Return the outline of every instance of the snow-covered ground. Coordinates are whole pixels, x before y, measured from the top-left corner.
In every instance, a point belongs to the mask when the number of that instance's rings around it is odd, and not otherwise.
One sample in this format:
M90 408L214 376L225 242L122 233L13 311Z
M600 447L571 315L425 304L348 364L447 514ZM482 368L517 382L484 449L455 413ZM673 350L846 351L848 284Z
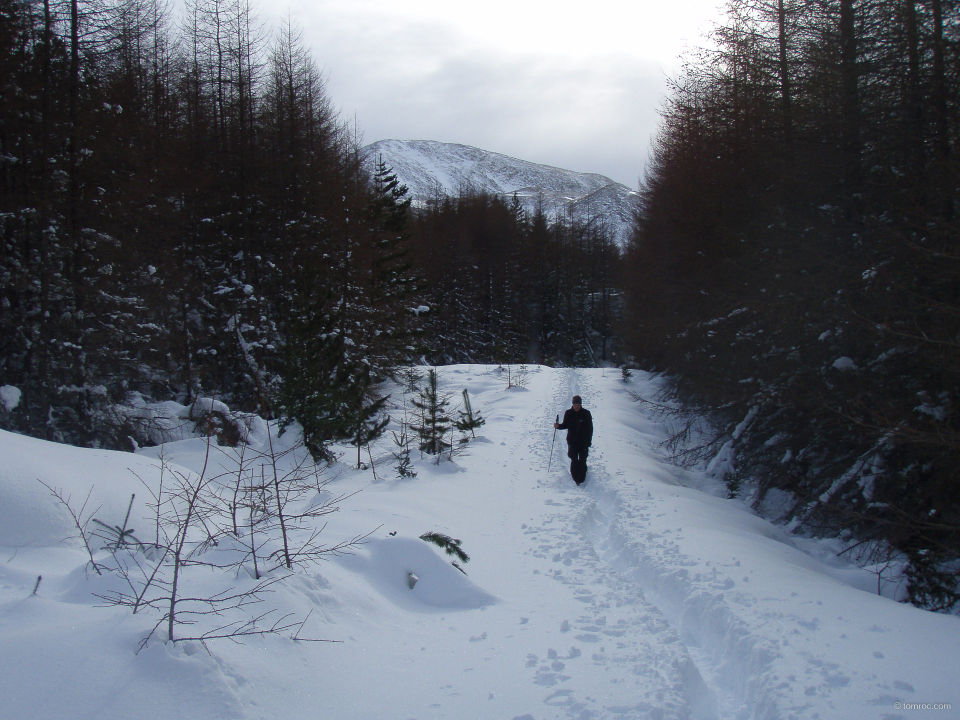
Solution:
M524 388L510 388L497 367L441 367L441 386L454 394L467 387L474 407L488 420L464 453L440 465L417 459L417 478L396 479L386 438L374 450L379 475L350 468L351 447L328 473L319 500L339 500L320 537L329 545L370 534L356 550L280 578L256 612L270 609L305 623L297 630L242 641L163 643L162 630L137 654L138 645L158 620L155 613L106 606L96 597L117 588L116 579L91 572L68 515L38 480L69 494L77 508L93 487L87 510L118 525L136 492L130 524L142 541L154 538L146 486L158 491L161 449L148 447L137 455L71 448L0 432L0 718L82 718L459 719L899 718L960 717L960 618L925 612L876 595L876 577L832 557L823 544L800 541L749 512L741 502L715 497L708 479L657 459L664 430L631 396L653 397L657 382L639 373L626 385L617 371L530 367ZM568 476L561 431L549 470L553 421L577 392L594 415L596 431L586 485L577 488ZM168 483L172 473L230 471L236 456L190 438L163 447ZM209 593L251 585L250 575L194 570L193 587ZM418 538L429 530L459 538L471 559L460 574L438 548ZM253 445L264 448L267 435L254 424ZM295 436L287 432L275 445L289 448ZM293 641L292 633L331 642ZM410 590L409 572L420 579Z

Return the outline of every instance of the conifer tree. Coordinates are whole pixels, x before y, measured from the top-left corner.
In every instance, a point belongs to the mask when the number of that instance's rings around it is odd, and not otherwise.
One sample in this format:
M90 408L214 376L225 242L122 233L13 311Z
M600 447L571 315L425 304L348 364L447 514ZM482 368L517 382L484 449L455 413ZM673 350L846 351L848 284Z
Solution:
M438 463L444 451L450 449L451 443L446 439L452 425L452 421L448 414L449 396L443 395L438 391L438 374L436 369L430 369L426 385L421 388L417 399L412 400L413 404L420 412L420 423L413 426L420 438L420 450L430 455L437 455Z
M383 408L389 396L371 398L372 372L370 366L359 362L355 367L355 373L354 377L356 398L353 410L348 420L353 423L353 430L349 442L357 447L357 469L361 468L361 447L367 446L382 435L391 417L383 414Z
M417 472L412 469L412 461L410 457L410 434L409 436L410 427L405 421L401 426L400 432L392 432L394 442L397 447L394 457L397 462L396 468L397 474L400 478L417 477Z
M958 398L958 231L950 197L958 185L956 126L960 65L945 62L945 28L957 26L960 8L956 3L872 2L801 3L790 0L734 0L711 48L692 59L674 87L641 191L641 207L627 260L626 293L631 348L643 368L670 374L674 397L690 408L713 409L718 447L736 439L738 473L728 484L751 483L754 506L762 510L770 492L785 492L782 520L805 524L807 532L846 537L864 562L905 561L906 594L914 604L941 610L960 606L957 462Z
M302 426L305 445L316 460L332 461L334 457L328 446L335 440L347 440L359 448L382 433L387 421L376 419L387 398L368 400L371 382L369 366L352 360L346 354L346 340L340 330L343 308L342 302L334 304L328 292L323 301L314 301L298 312L291 324L287 344L283 386L278 404L282 430L295 420Z
M366 293L371 313L378 318L369 343L372 351L370 358L378 375L386 375L410 357L409 345L416 316L409 311L409 306L422 283L410 261L408 245L409 237L408 222L411 199L407 196L408 188L400 183L395 173L380 157L377 162L371 185L371 195L366 207L366 216L368 236L365 249L368 254L368 285Z
M479 412L474 412L469 397L468 391L465 387L462 392L463 398L463 409L460 410L458 419L455 423L456 428L465 435L468 431L475 438L475 430L485 424L485 420Z

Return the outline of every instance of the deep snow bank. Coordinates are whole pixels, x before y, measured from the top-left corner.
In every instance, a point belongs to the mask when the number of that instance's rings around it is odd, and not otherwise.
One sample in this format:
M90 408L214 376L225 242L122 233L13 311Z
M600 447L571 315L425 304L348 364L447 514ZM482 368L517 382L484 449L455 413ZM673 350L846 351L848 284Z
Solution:
M759 518L738 500L725 500L683 485L707 486L708 478L656 462L658 443L664 439L664 429L653 423L640 431L646 445L639 455L626 437L603 448L604 462L588 489L595 502L584 518L588 536L610 566L631 579L677 630L722 700L724 715L767 719L813 717L898 717L894 703L948 703L958 708L956 673L960 666L960 618L927 612L877 595L876 576L834 557L829 564L803 550L829 557L829 551L808 540L798 544L784 529ZM617 420L631 398L623 385L581 371L581 384ZM629 389L650 399L656 395L656 384L641 375Z
M697 490L706 480L663 463L656 449L666 432L659 419L644 412L630 394L653 397L657 383L642 373L625 385L616 371L529 368L525 388L509 388L497 367L459 366L441 369L441 389L456 396L464 386L488 423L451 463L415 458L416 478L397 479L391 469L392 438L385 437L372 454L381 461L377 476L344 463L318 470L326 481L304 504L344 499L316 528L330 544L369 533L367 543L347 554L280 577L256 609L303 621L298 637L336 642L297 642L290 633L249 638L242 643L153 643L136 655L137 644L157 621L156 614L100 605L117 580L90 573L85 550L73 539L72 519L37 479L80 502L88 496L99 517L118 523L135 492L132 526L149 538L153 514L146 504L162 470L231 478L242 464L254 472L268 443L267 425L250 419L246 454L190 437L133 454L76 449L0 432L0 694L3 716L38 718L71 717L313 719L470 718L724 720L811 718L917 718L902 705L951 704L952 708L925 716L956 716L960 636L959 619L918 610L876 595L870 573L830 561L734 502ZM562 435L552 448L553 418L579 393L595 417L596 433L586 485L574 487L562 455ZM471 558L465 577L419 535L432 529L461 539ZM253 580L242 571L228 576L208 570L191 576L199 593L248 587ZM277 439L272 443L290 465L298 464L295 429ZM397 389L392 416L402 417L403 394Z

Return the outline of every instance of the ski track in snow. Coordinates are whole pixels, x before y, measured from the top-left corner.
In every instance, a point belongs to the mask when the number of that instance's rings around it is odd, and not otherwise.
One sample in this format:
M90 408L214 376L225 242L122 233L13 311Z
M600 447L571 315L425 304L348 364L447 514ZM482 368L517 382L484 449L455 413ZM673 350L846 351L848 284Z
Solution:
M587 483L577 488L569 474L564 431L558 431L554 460L556 471L538 481L538 486L555 488L560 474L559 495L563 498L557 516L538 528L525 530L537 544L535 549L526 551L555 565L548 573L584 604L584 612L573 621L565 621L560 629L590 648L590 660L608 676L606 682L623 687L625 699L620 704L576 702L571 691L570 717L578 719L585 708L591 717L717 718L714 696L703 681L699 669L677 633L657 607L645 600L643 590L633 578L612 568L601 556L613 519L601 509L597 490L610 475L601 446L612 438L602 436L603 416L595 414L595 443L588 458ZM577 369L568 369L566 388L559 382L552 398L553 407L568 408L572 396L581 394L588 409L602 404L598 389L588 382ZM546 665L538 667L538 677L556 678ZM542 443L535 443L531 455L538 458ZM606 513L615 512L615 503L605 501ZM547 417L546 427L551 427L549 410L541 415ZM623 470L613 470L623 476Z
M896 604L871 592L869 574L826 557L806 555L786 532L752 515L741 503L696 490L707 480L657 459L664 426L637 407L628 392L653 398L658 383L642 373L625 386L616 370L530 368L525 387L507 389L504 374L491 366L441 367L441 390L456 394L465 386L487 423L454 462L417 461L418 478L398 480L338 465L326 491L331 497L363 491L343 501L325 531L331 541L373 532L366 547L280 581L274 599L280 613L311 617L303 633L339 643L296 644L284 637L255 638L241 646L154 643L137 657L132 654L147 620L119 610L96 608L90 594L102 582L83 573L84 553L58 543L69 530L34 477L42 476L83 498L89 483L98 483L97 502L110 517L122 515L139 477L150 478L157 449L145 449L143 457L73 449L0 433L0 450L12 458L0 467L0 507L9 558L0 570L0 691L14 717L241 718L245 720L443 720L906 720L918 714L894 712L894 702L960 702L955 685L960 634L958 619ZM572 395L581 394L596 423L586 483L577 488L569 474L564 431L553 432L554 417L569 407ZM439 551L416 538L429 529L460 537L473 559L464 578ZM205 443L189 439L166 447L168 461L200 469ZM373 457L390 457L389 437L374 447ZM29 593L41 571L45 579L36 598ZM127 690L118 693L109 679L120 675ZM406 585L411 570L421 579L414 589ZM956 709L924 716L956 717Z
M866 717L903 718L898 714L877 714L905 690L912 694L922 672L909 679L879 672L884 653L869 648L875 634L901 631L907 645L913 637L897 625L857 622L858 611L867 605L909 616L926 613L872 595L854 592L832 597L837 585L823 582L824 569L798 551L786 533L725 500L707 498L680 483L686 471L659 463L639 462L637 437L624 434L604 412L615 404L603 395L626 391L615 381L598 382L598 373L569 370L568 396L582 394L585 406L594 411L595 436L586 483L579 489L567 488L580 499L570 505L579 518L577 537L566 537L569 554L597 576L590 582L610 588L609 598L635 598L651 620L645 639L661 649L673 646L673 655L644 654L653 668L678 670L683 704L661 704L665 717L676 717L780 719L834 717ZM789 593L775 581L755 590L748 583L765 578L754 576L750 558L738 559L737 551L754 549L731 541L729 560L717 562L725 549L703 545L695 537L698 519L683 512L696 504L709 501L776 547L791 566L815 569L812 588L800 582ZM938 649L949 667L958 667L956 653L941 645ZM946 631L956 635L956 618L938 617ZM853 568L848 575L862 575L857 585L870 592L866 574ZM639 450L651 459L657 455L651 441ZM723 534L707 532L704 537L710 544L726 538ZM635 619L628 624L635 629L645 625ZM764 564L755 564L758 573L770 569ZM832 611L842 611L835 619L824 617ZM644 477L643 469L655 471L655 477ZM824 704L832 710L827 716L820 713ZM934 693L945 694L942 682ZM619 458L608 464L607 454Z
M723 592L733 584L725 577L712 582L718 593L692 592L683 565L698 565L685 556L677 544L649 525L651 513L664 518L667 508L642 488L644 479L628 469L607 466L603 448L626 438L606 435L600 429L588 463L590 468L583 490L590 500L582 500L578 508L580 532L574 543L581 548L567 551L592 558L599 581L613 588L612 594L619 598L637 597L650 622L630 622L629 626L649 628L650 635L644 638L648 646L673 648L674 652L665 658L647 648L642 657L654 668L671 668L679 678L671 678L673 688L681 687L684 703L677 703L675 715L664 707L664 718L795 717L792 712L784 712L765 689L770 662L777 653L772 643L753 634L725 604ZM603 391L574 369L569 371L568 398L579 393L590 407L604 406ZM689 626L696 623L695 614L708 611L719 637L712 638L714 645L690 632ZM724 654L723 644L740 645L733 654ZM605 419L601 411L594 421L601 429ZM836 685L846 684L843 675L835 672ZM677 482L674 478L659 476L658 481ZM714 658L721 654L724 668ZM645 590L655 602L647 602ZM758 708L750 714L750 705Z

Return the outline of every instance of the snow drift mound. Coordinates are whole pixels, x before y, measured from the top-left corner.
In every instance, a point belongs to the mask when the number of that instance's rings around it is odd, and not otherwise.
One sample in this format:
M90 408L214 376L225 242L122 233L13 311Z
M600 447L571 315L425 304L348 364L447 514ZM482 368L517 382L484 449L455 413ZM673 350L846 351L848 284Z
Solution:
M355 554L341 557L338 562L346 568L363 576L375 589L393 602L407 609L429 611L433 609L456 610L476 609L495 603L498 599L477 586L465 575L439 556L428 544L418 539L397 537L369 541ZM410 573L417 577L414 587L410 588Z
M110 523L122 522L131 494L147 495L138 477L150 477L158 471L156 461L117 451L82 449L0 431L0 547L54 547L78 533L68 512L41 482L59 491L65 499L70 498L71 507L78 512L90 492L84 515L92 513ZM139 531L146 531L152 523L143 503L136 503L131 525Z

